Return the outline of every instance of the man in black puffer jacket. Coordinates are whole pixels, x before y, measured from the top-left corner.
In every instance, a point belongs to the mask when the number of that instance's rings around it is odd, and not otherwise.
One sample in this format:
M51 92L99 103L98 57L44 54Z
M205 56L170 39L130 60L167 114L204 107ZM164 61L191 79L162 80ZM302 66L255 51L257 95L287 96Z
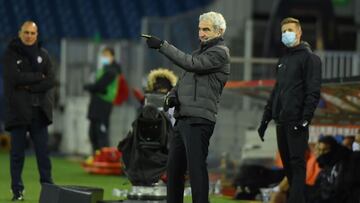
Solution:
M48 137L48 133L47 126L52 123L53 93L51 90L55 84L54 72L48 54L40 45L37 40L38 32L36 24L31 21L26 21L22 26L19 32L19 37L11 41L4 55L3 61L4 65L4 86L6 101L5 114L6 117L5 128L11 132L11 146L10 161L12 185L11 186L14 196L12 201L23 200L22 192L24 187L21 177L24 161L24 153L26 142L26 136L28 131L34 144L37 160L41 183L52 183L51 170L51 164L47 147Z
M270 120L274 119L276 123L277 138L278 146L282 161L284 165L285 173L289 181L290 187L288 203L305 203L304 195L306 166L304 154L308 144L309 131L308 127L312 118L320 97L321 77L321 61L319 57L312 53L307 43L301 41L301 35L302 33L300 24L298 20L293 18L286 18L281 22L282 38L282 42L287 47L286 54L279 59L276 71L276 84L266 105L261 124L258 130L260 138L263 140L265 131Z
M201 15L199 19L199 36L201 43L201 47L190 55L183 52L167 42L151 36L147 36L147 43L150 48L157 49L169 59L185 71L176 86L168 96L165 102L166 106L175 106L175 118L177 119L174 130L175 134L171 142L168 162L167 203L183 203L184 177L187 168L189 171L193 202L200 203L209 203L208 194L209 189L206 159L208 154L209 141L215 125L218 106L224 85L228 79L230 71L230 59L229 50L224 44L222 37L226 28L226 24L223 17L220 13L210 12Z

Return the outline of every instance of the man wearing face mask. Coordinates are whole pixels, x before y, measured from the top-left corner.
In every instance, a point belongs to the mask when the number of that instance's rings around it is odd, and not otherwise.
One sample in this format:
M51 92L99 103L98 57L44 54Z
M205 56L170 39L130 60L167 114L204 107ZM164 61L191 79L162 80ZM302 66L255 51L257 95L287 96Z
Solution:
M4 67L4 76L5 110L6 117L5 126L6 130L10 131L11 135L10 167L11 175L11 187L13 194L12 201L23 201L23 195L24 185L21 176L23 168L25 156L24 152L26 147L27 139L27 134L29 134L34 146L40 177L40 182L49 184L53 183L51 172L51 162L49 157L48 144L48 125L52 124L53 92L52 90L55 85L55 77L53 68L47 51L43 49L38 41L38 26L32 21L25 21L22 25L19 31L19 36L11 41L4 55L3 61Z
M200 47L191 54L187 54L183 52L167 42L152 36L143 36L147 38L147 44L149 48L156 49L179 67L185 71L175 87L170 92L165 100L165 105L171 108L175 106L175 115L176 121L174 129L174 136L171 141L168 161L167 176L168 174L167 191L167 203L182 203L186 170L189 170L191 188L192 190L192 200L196 203L209 203L208 195L209 189L207 165L206 161L208 153L209 140L212 135L216 120L218 106L222 91L225 84L228 79L230 71L230 60L229 49L225 46L223 36L226 29L226 23L221 13L211 12L200 15L199 20L199 31Z
M93 152L102 148L109 146L109 122L115 96L118 88L117 81L117 77L121 72L121 68L119 64L115 62L114 55L114 51L111 47L107 47L102 50L100 58L100 68L96 72L96 79L95 83L85 85L84 89L90 92L91 96L88 112L87 116L90 121L89 134Z
M304 154L308 144L309 130L308 128L320 98L321 76L321 59L311 51L308 43L301 41L302 30L299 20L292 18L285 18L281 23L282 41L286 48L286 54L279 59L276 69L276 82L266 106L258 132L262 141L264 141L265 131L269 122L273 119L276 124L277 142L281 158L284 165L285 172L290 185L288 203L305 203L304 194L306 166Z

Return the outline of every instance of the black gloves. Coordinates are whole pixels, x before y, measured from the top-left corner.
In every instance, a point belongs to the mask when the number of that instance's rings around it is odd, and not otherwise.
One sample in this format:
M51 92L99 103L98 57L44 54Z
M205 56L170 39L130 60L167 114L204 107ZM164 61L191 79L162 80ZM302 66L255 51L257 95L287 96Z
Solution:
M258 131L258 134L262 142L263 141L264 141L265 132L267 128L269 121L262 121L257 131Z
M307 120L303 119L301 121L295 124L294 129L295 130L301 130L299 131L307 129L309 125L309 122Z
M164 41L159 39L159 38L153 36L149 36L148 38L147 36L147 41L146 41L149 48L156 49L160 49L160 48L164 42Z
M173 91L167 92L169 93L165 96L164 107L163 107L165 112L167 112L169 108L175 107L179 105L179 102L177 96L176 91L171 90Z

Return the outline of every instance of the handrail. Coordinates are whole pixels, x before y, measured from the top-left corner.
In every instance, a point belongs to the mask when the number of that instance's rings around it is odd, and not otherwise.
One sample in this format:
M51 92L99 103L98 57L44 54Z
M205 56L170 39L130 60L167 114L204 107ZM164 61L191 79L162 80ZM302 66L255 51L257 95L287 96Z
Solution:
M322 79L343 79L360 76L360 54L356 52L342 51L320 51L315 53L321 58L322 64ZM231 57L231 62L234 68L244 68L247 63L250 64L251 70L251 74L259 74L265 77L260 79L268 79L274 75L269 75L269 71L267 69L275 66L268 66L271 65L275 65L279 59L275 58L250 57ZM252 77L245 79L241 71L233 71L232 78L238 80L252 80ZM244 66L238 66L234 64L243 64ZM259 67L267 67L260 70ZM261 73L264 72L264 74Z

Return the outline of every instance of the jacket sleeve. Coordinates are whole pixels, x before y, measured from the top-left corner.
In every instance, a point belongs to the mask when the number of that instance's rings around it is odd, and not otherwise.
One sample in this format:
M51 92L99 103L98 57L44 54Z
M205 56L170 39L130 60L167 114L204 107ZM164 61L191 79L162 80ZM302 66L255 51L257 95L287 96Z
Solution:
M105 93L106 91L107 86L115 79L116 79L117 73L117 71L112 68L108 68L110 69L104 73L95 83L86 85L85 88L87 90L92 93Z
M321 80L321 65L322 67L321 61L319 57L313 54L311 54L306 62L305 67L305 73L304 77L305 83L305 95L304 102L303 119L308 120L306 121L311 121L312 118L315 110L318 104L320 98Z
M168 93L168 95L175 95L177 98L178 96L177 97L178 93L178 86L177 85L171 89Z
M158 50L174 63L183 69L189 72L202 73L204 74L213 72L221 69L225 64L229 63L229 58L230 58L229 54L226 50L219 47L213 47L201 54L197 56L190 55L183 52L172 45L165 41L164 42L163 46Z
M48 56L46 58L46 70L43 74L45 75L45 79L39 82L40 83L33 84L29 86L31 92L39 93L48 91L49 90L55 86L55 75L52 64Z
M20 86L24 86L33 84L39 82L43 80L43 74L40 72L21 72L17 67L17 62L14 55L12 54L8 51L9 52L6 52L3 59L4 69L4 78L8 80L9 81L11 81L14 86L15 87Z
M262 122L268 121L267 122L271 121L272 117L272 106L275 93L277 91L278 83L276 82L274 86L270 96L268 100L266 105L265 106L263 115L262 120Z

